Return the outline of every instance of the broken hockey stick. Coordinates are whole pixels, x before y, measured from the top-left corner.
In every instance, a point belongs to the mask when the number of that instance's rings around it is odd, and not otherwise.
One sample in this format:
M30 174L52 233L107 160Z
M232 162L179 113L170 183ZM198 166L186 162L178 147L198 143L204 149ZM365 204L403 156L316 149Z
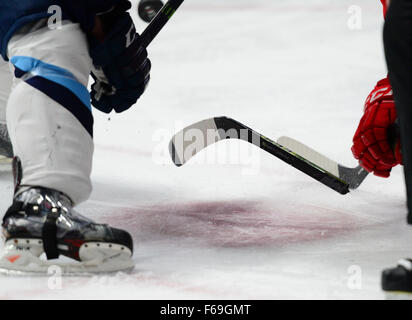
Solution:
M288 144L288 147L272 140L258 133L252 129L233 119L225 117L218 117L208 119L198 122L183 129L174 135L169 145L169 150L173 161L176 166L181 166L203 149L210 145L222 140L229 139L238 139L246 141L255 145L265 151L275 156L309 176L341 194L347 194L350 189L356 189L367 176L367 172L360 167L352 168L347 168L336 163L323 156L323 162L316 161L314 154L321 155L315 151L307 147L305 155L301 154L304 145L298 143L294 140L295 146L290 143L293 139L287 138L283 138L281 142ZM332 164L336 164L335 168Z
M163 28L184 1L185 0L169 0L162 8L146 28L141 35L143 46L147 48L148 46Z

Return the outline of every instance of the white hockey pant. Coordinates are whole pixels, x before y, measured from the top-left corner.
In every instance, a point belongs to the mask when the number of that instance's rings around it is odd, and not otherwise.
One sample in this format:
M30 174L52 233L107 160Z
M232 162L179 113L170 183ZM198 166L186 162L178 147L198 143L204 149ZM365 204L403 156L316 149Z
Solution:
M86 38L79 25L66 22L61 29L50 30L44 22L21 30L11 39L8 46L9 68L3 62L0 66L0 121L4 121L4 113L6 109L6 120L15 155L21 159L23 171L22 186L39 186L53 189L63 192L77 204L87 199L92 191L90 178L94 145L92 138L93 119L91 114L90 99L87 88L91 65ZM10 79L10 68L15 74L12 85L6 79Z

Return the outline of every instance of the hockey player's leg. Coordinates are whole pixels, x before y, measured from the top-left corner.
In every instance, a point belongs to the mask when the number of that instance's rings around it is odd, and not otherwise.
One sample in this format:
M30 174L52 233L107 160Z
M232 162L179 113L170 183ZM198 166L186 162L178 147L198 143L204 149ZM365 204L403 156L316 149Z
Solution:
M393 88L400 127L400 131L402 143L402 153L407 189L407 197L409 210L412 214L412 141L410 138L412 135L412 128L410 124L412 121L412 73L408 67L412 58L412 2L405 0L397 0L392 2L387 17L384 30L385 49L387 60L390 80ZM412 222L412 215L409 222Z
M412 73L409 66L412 60L412 2L408 0L392 0L387 16L384 32L385 49L389 72L390 79L393 89L400 126L400 130L402 145L402 152L406 185L407 189L407 198L409 213L407 222L412 223L412 125ZM411 260L402 260L396 268L385 270L382 277L382 281L383 289L387 291L395 291L412 292L412 264Z
M131 236L125 231L95 223L75 212L73 206L87 199L91 191L90 175L93 152L92 127L93 120L90 109L90 99L87 88L91 62L85 37L77 24L65 23L61 30L50 30L45 25L19 33L11 39L8 50L10 60L14 67L16 78L7 106L7 121L15 155L21 160L21 166L15 166L16 176L21 177L11 206L3 219L3 233L6 240L4 256L0 261L0 270L6 272L45 273L51 264L56 265L57 261L49 262L39 257L45 252L48 259L54 259L63 254L80 262L60 265L64 273L104 272L127 270L133 267L131 257L133 248Z
M86 201L91 191L90 175L92 163L93 149L93 139L72 113L40 91L18 78L8 101L7 120L10 136L13 144L15 155L19 157L22 163L23 173L20 191L27 186L41 186L61 191L70 197L75 204Z

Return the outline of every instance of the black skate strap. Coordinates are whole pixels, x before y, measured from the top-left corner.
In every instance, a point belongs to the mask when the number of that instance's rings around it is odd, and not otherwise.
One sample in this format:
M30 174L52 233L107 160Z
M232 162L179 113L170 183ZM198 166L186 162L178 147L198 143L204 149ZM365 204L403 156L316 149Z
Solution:
M60 215L60 210L54 207L48 215L42 229L43 247L45 252L48 259L57 259L59 256L57 245L57 226L56 222Z

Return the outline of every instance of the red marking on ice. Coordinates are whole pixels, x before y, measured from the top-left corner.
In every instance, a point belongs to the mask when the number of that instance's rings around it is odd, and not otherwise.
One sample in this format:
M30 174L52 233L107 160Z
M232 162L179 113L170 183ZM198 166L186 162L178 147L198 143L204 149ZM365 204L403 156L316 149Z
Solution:
M347 232L353 231L366 224L366 222L355 216L333 209L318 207L310 205L285 205L273 206L265 205L258 201L236 201L230 202L219 201L215 202L204 202L169 204L132 208L118 208L118 215L113 208L107 216L108 222L119 227L123 227L133 234L136 240L144 241L162 238L171 239L185 239L202 242L206 245L217 247L241 247L281 245L324 239L340 235Z

